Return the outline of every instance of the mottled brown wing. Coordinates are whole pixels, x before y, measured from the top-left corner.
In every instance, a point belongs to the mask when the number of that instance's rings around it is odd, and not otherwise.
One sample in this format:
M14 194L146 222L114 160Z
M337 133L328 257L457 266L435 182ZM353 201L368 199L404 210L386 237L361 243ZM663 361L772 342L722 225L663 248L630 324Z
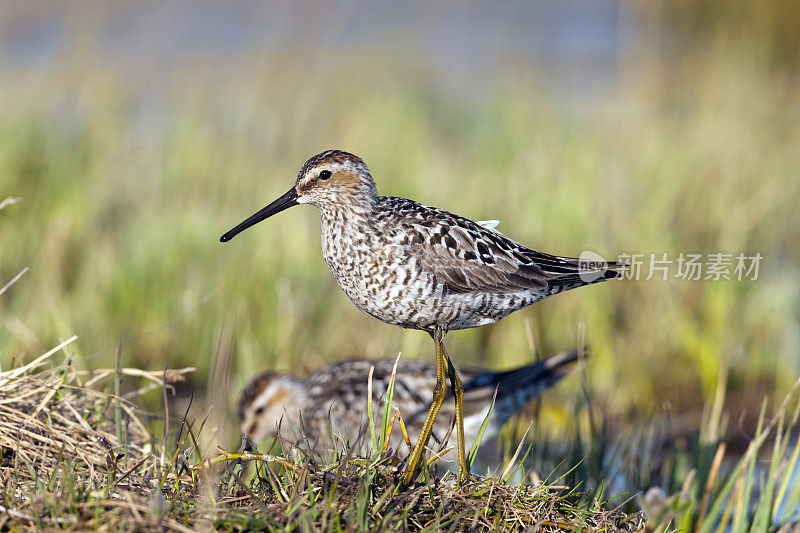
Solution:
M438 209L428 208L425 219L406 219L401 226L409 236L409 250L422 262L424 266L453 292L459 293L474 292L511 292L531 290L542 290L563 278L576 278L580 267L577 259L558 257L534 251L525 247L494 230Z
M391 217L395 235L399 243L453 293L490 292L544 291L548 294L619 276L613 269L624 267L622 263L609 262L601 269L581 271L579 259L552 255L535 251L520 244L491 228L454 214L399 197L381 197L382 202L389 208L377 215L378 219Z

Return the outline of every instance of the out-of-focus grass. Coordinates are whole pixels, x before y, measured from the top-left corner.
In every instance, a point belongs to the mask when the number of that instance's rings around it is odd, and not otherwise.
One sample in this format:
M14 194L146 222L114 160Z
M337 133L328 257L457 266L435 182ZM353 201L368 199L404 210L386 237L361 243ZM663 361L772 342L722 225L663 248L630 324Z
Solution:
M266 368L300 371L351 355L431 357L428 336L387 326L357 311L336 285L320 256L317 212L301 205L223 245L217 241L223 232L288 189L304 159L325 148L339 147L364 157L382 194L405 196L477 219L500 218L500 231L534 248L572 256L588 248L611 258L620 252L668 253L759 252L764 256L758 281L629 281L592 286L560 295L488 327L451 334L446 341L456 363L502 368L530 357L525 322L531 319L543 354L573 345L581 322L594 352L590 371L598 400L618 411L652 410L668 399L678 411L712 396L721 368L729 372L730 395L757 415L763 391L785 391L797 373L800 231L796 202L800 188L800 98L788 79L729 53L697 57L653 78L621 75L619 94L604 107L569 113L530 88L534 83L498 84L507 88L475 98L450 97L428 86L424 75L385 74L363 84L364 66L355 59L349 71L310 81L301 69L282 64L279 79L273 71L234 73L222 95L204 89L202 72L175 74L172 91L157 101L141 101L127 91L124 81L80 61L69 71L19 75L9 69L0 92L0 191L22 200L0 212L0 282L30 265L26 288L0 298L0 363L28 358L77 331L81 355L110 367L119 338L124 337L123 362L144 368L197 366L196 386L202 387L215 359L233 358L230 383L215 382L232 398L256 371Z

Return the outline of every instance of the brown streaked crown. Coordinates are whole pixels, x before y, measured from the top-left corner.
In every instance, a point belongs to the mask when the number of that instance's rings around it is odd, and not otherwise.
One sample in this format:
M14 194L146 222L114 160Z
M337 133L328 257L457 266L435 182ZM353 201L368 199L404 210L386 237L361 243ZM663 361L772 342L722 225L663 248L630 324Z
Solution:
M363 160L359 157L351 153L340 150L332 149L322 152L312 157L305 162L298 173L298 178L301 178L313 169L321 165L334 163L343 164L349 162L354 164L366 166Z
M281 376L281 374L276 372L265 372L249 382L244 389L241 394L237 409L237 413L240 420L244 418L245 412L248 406L252 404L266 389L268 385Z

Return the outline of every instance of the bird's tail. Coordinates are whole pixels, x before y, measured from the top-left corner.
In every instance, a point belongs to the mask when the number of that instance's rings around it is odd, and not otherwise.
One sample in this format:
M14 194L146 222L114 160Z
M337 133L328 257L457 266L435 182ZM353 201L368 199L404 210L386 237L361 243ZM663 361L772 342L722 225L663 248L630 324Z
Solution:
M587 349L576 350L558 353L538 362L505 372L484 374L469 382L464 384L465 404L470 401L485 402L486 398L479 398L483 394L470 394L470 392L478 393L478 391L497 388L497 393L493 417L498 426L536 397L568 375L580 369L586 355Z

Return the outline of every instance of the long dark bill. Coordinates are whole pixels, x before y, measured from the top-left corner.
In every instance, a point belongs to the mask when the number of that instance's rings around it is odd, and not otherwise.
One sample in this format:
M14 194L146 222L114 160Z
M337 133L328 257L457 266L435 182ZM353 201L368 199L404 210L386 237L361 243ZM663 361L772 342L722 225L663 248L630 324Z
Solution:
M293 186L288 192L262 209L255 213L238 225L220 237L220 242L226 242L232 239L236 235L242 231L266 219L271 216L291 207L298 204L297 200L298 196L295 188Z

